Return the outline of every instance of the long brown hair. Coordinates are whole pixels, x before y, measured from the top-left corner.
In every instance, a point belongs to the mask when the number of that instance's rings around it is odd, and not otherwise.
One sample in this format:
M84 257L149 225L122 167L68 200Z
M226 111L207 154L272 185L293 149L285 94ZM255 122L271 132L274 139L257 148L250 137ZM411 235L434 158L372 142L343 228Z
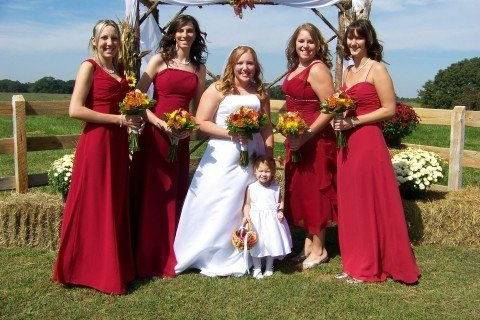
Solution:
M343 54L345 59L351 58L351 54L349 49L347 45L347 38L351 38L357 36L360 38L365 39L365 44L368 58L375 60L379 62L382 60L383 47L380 43L378 39L374 28L370 21L365 19L359 19L354 21L347 27L342 44L343 48Z
M303 30L307 31L313 39L317 51L314 58L322 61L328 68L332 68L331 55L328 46L319 29L314 25L310 23L304 23L296 28L296 29L292 35L289 39L285 52L287 60L287 69L292 70L296 68L299 63L299 59L298 55L296 51L296 43L299 33Z
M206 62L207 49L205 41L206 33L202 32L196 19L189 15L180 15L173 20L172 20L168 27L166 34L162 38L160 42L158 51L161 55L164 61L168 64L168 62L175 58L177 53L175 37L175 32L188 23L192 23L195 31L195 38L191 46L189 60L197 67Z
M235 84L235 80L234 67L242 55L248 52L252 54L254 60L255 66L255 73L252 82L256 92L260 97L262 101L267 98L267 92L264 84L262 80L262 68L260 64L256 53L252 47L242 45L237 47L233 49L229 56L222 76L216 84L216 89L224 95L232 93L238 93Z

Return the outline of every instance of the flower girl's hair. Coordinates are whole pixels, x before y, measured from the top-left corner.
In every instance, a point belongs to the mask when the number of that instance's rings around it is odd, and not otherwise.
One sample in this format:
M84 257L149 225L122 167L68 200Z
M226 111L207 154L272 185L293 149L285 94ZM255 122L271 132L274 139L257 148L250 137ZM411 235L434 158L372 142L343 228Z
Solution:
M276 178L275 177L276 169L276 165L275 161L273 157L265 156L259 156L254 160L253 165L254 170L256 170L259 166L260 164L264 164L269 168L272 173L272 179Z

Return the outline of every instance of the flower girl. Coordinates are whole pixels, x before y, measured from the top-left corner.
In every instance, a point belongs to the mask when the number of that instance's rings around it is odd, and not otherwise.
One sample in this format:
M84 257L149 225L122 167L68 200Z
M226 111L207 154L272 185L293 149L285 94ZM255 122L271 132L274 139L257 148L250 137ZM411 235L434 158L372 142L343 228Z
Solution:
M243 208L244 220L251 222L258 236L258 243L249 251L253 261L253 277L259 279L273 275L273 263L274 259L281 259L291 252L292 242L288 225L283 214L283 201L280 195L280 186L274 179L276 166L274 159L270 157L262 156L254 161L253 168L257 180L248 186L246 191L246 195ZM262 258L266 258L265 271L262 276L261 265L262 267Z

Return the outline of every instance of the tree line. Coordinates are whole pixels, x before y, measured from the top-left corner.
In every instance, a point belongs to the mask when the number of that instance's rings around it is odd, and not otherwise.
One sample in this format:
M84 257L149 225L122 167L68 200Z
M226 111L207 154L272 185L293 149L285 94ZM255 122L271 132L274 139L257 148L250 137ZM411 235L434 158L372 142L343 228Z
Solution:
M70 80L66 81L52 77L47 76L40 79L34 82L30 82L24 83L7 79L0 80L0 92L25 93L27 92L32 93L51 93L72 94L74 85L74 80Z
M469 110L480 110L480 57L469 58L455 63L437 73L433 80L428 80L418 92L418 99L425 107L444 109L451 109L456 105L464 105ZM0 80L0 92L5 92L20 93L24 92L43 93L62 93L71 94L74 86L74 80L65 81L51 77L44 77L34 82L28 83L24 83L7 79ZM284 95L281 89L281 85L274 85L268 91L271 99L275 99L284 100ZM207 86L211 83L210 79L207 83Z

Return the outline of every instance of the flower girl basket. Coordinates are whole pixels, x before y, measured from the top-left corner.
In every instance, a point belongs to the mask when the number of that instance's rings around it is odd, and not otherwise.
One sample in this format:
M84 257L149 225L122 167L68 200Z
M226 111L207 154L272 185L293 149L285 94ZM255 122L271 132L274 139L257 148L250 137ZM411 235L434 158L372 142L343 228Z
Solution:
M232 243L234 247L241 251L243 250L247 251L253 247L257 243L258 237L256 233L253 229L252 223L247 221L241 225L238 229L234 230L232 234Z

